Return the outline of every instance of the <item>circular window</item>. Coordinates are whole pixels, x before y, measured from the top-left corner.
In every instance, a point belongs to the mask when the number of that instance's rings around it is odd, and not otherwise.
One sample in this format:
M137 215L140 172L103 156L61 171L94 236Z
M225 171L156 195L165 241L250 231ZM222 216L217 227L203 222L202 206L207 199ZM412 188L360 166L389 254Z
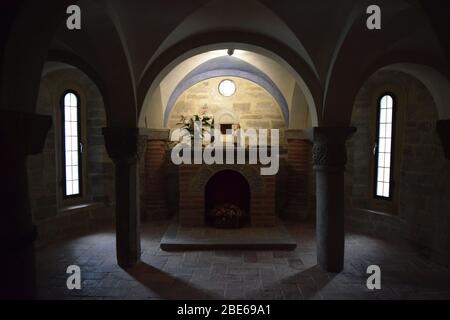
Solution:
M224 80L220 82L219 87L219 91L222 96L229 97L235 94L236 90L236 86L233 80Z

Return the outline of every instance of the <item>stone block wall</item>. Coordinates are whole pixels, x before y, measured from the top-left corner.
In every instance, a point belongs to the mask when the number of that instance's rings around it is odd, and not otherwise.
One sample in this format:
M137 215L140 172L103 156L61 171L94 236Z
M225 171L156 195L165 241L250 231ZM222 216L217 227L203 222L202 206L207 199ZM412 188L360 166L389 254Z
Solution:
M276 128L280 130L280 144L286 144L285 133L286 125L280 107L274 98L264 89L258 85L250 81L241 78L229 77L217 77L199 83L186 90L178 99L170 115L168 126L170 129L178 128L177 124L182 116L190 117L196 114L212 114L217 124L223 116L227 119L234 119L234 123L239 123L243 129L251 128L256 129L274 129ZM234 96L228 97L223 97L218 91L219 83L225 79L231 79L236 82L237 90Z
M441 263L450 265L450 185L450 161L444 157L444 153L435 128L438 117L436 107L432 97L426 88L417 80L405 74L389 71L380 71L370 78L357 97L354 108L352 123L358 130L350 142L348 150L349 160L346 178L347 198L348 225L382 236L408 238ZM382 84L391 83L405 93L403 101L399 106L403 112L398 112L397 125L402 126L401 134L396 137L401 145L400 152L397 152L395 165L400 169L399 180L395 182L398 194L396 215L388 215L371 211L371 182L369 178L371 169L373 123L371 119L372 107L370 95Z
M36 113L52 116L53 124L47 136L44 148L42 153L37 155L29 156L27 160L28 182L31 211L35 221L45 219L56 215L58 208L57 197L58 197L57 156L56 152L55 133L56 131L54 123L58 120L55 113L55 98L52 93L53 82L47 78L42 79L39 95L37 102Z
M114 165L112 161L109 157L106 150L102 129L107 126L106 115L102 98L96 87L93 83L89 83L87 101L86 127L87 131L86 143L87 163L88 191L91 201L105 203L110 205L114 204L115 195L114 190Z
M108 220L112 223L114 204L114 170L112 162L106 153L101 129L106 126L106 117L101 95L94 83L82 72L74 68L68 68L51 72L41 79L41 85L37 105L37 113L51 115L53 120L53 124L47 137L44 149L41 154L28 157L27 168L31 210L34 222L38 227L38 242L48 242L74 233L88 231L90 224ZM61 123L60 102L63 92L69 89L75 90L80 94L82 130L82 140L85 146L83 161L84 183L83 197L79 199L65 200L62 196L61 173L62 168L61 141Z
M96 203L94 204L68 207L60 211L59 214L53 217L36 221L36 224L38 232L38 238L35 244L38 248L49 244L75 236L88 233L92 231L98 231L99 227L104 226L108 226L113 225L111 208L104 204Z

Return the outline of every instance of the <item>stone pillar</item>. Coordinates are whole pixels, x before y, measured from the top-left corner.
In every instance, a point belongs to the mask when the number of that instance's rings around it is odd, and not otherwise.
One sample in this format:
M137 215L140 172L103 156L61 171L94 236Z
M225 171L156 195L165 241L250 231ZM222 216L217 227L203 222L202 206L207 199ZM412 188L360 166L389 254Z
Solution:
M115 184L116 206L116 248L118 264L123 268L132 267L140 261L141 252L140 241L140 223L139 160L145 149L146 141L146 137L140 134L139 128L117 128L110 127L102 129L105 137L105 143L108 154L115 164Z
M310 194L309 189L311 162L311 144L304 130L295 130L291 129L286 131L288 154L287 161L288 165L287 190L287 201L285 211L284 213L287 218L295 220L304 220L308 218L309 210L309 198Z
M357 128L349 127L316 127L311 130L311 138L314 144L313 149L313 157L314 169L316 173L316 227L317 257L319 266L325 271L330 272L339 272L343 270L344 256L345 235L344 224L344 172L347 159L345 142L353 135Z
M36 228L33 224L29 201L26 161L28 155L42 153L48 131L52 123L51 117L42 115L22 113L10 111L0 111L0 163L1 167L0 186L0 273L2 277L0 281L0 299L32 299L35 294L35 280L34 241L37 235Z
M167 189L167 170L166 172L167 164L167 144L169 140L170 129L147 129L142 132L146 134L147 140L147 145L143 165L143 181L142 185L144 189L142 193L142 211L144 220L157 220L166 219L169 217L169 213L166 201L167 201L166 193Z

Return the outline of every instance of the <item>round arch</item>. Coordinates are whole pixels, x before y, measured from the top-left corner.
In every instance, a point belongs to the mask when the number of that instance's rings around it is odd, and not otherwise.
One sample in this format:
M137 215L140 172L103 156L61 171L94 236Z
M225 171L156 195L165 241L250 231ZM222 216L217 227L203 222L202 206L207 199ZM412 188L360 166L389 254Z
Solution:
M322 97L320 83L316 75L305 60L283 44L268 37L259 34L249 33L242 33L241 32L213 32L190 37L173 46L160 55L146 70L141 76L138 88L139 123L141 126L144 122L144 116L143 107L152 96L159 84L170 71L183 61L196 55L210 51L230 48L249 51L260 54L275 61L288 70L304 93L310 112L313 126L318 126L321 121L317 112L316 106L321 105Z
M250 187L253 192L261 192L264 188L264 182L259 173L257 169L247 166L234 164L236 165L227 165L225 169L234 171L242 175L247 181ZM198 171L195 177L191 182L190 189L196 192L201 192L205 189L206 185L212 176L219 172L224 170L224 166L215 164L217 165L206 166L202 166Z
M346 126L350 125L355 100L359 91L371 76L380 70L390 70L402 72L411 76L418 80L425 86L432 96L436 104L438 111L439 119L450 119L450 106L446 103L450 97L450 85L449 76L437 70L447 70L444 64L437 62L441 61L435 57L426 55L415 55L408 52L398 52L384 56L377 60L362 72L359 77L348 86L344 92L341 91L341 98L338 104L329 104L325 106L323 119L324 123L328 123L334 120L336 125ZM339 116L336 116L336 112L330 108L337 105L350 107L339 109Z
M112 116L113 111L108 108L109 102L108 104L109 97L106 93L105 86L100 76L91 65L85 62L84 60L73 54L66 52L54 50L50 50L48 56L47 62L55 62L60 63L69 67L73 67L79 70L95 85L99 92L103 100L103 106L105 111L107 123L108 123ZM45 73L45 64L43 70Z
M178 99L187 89L200 82L211 78L224 76L229 77L236 77L245 79L257 84L266 90L276 101L280 107L287 127L289 124L289 108L285 98L275 83L265 74L260 70L248 63L239 59L231 57L219 57L210 60L197 67L184 77L172 93L170 97L164 112L164 124L166 126L171 112Z
M208 224L214 224L214 215L211 215L211 211L218 205L231 204L239 207L243 212L243 217L239 217L249 224L251 217L250 218L251 195L251 188L247 180L244 175L237 171L228 169L224 169L216 172L210 177L206 184L204 189L205 209L205 222Z
M103 82L100 76L92 66L76 55L66 51L54 50L50 50L48 54L46 62L57 62L65 64L77 68L89 77L98 88L104 100L107 99Z
M423 57L417 57L414 59L406 59L404 55L395 56L390 59L384 59L380 60L364 73L364 76L361 81L361 86L375 73L380 70L388 70L401 72L413 77L422 83L430 93L436 105L439 119L450 119L450 107L448 104L450 97L450 84L449 77L437 70L441 70L443 66L433 63L434 59ZM355 94L354 99L359 91L359 87L358 90Z
M385 67L384 69L398 71L405 73L417 79L425 86L432 96L436 105L439 119L450 119L450 106L447 101L450 101L450 82L444 75L433 68L425 65L414 64L410 63L397 63Z

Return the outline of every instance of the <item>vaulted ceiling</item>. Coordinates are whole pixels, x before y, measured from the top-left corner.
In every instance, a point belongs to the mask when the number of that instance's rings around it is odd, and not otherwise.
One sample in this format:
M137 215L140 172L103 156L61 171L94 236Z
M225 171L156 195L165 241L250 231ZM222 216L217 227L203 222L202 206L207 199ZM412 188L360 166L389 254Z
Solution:
M200 54L233 46L239 49L255 53L251 48L261 48L257 53L268 61L271 56L280 67L292 71L299 76L310 92L309 103L316 105L317 124L335 124L349 122L354 97L364 81L374 72L384 66L399 63L426 65L437 70L447 79L450 70L442 35L436 32L421 2L412 0L381 0L376 3L382 8L382 29L374 31L366 29L367 8L372 2L363 0L306 0L298 1L248 0L201 0L183 1L179 0L163 1L79 0L78 4L82 11L82 31L69 31L65 26L66 13L59 9L60 27L53 36L46 60L63 62L75 65L91 76L101 89L109 109L116 111L108 117L114 122L136 123L149 91L155 84L159 85L182 62ZM274 71L269 77L277 84L288 81ZM44 14L52 12L50 7L34 8ZM172 81L167 87L177 87L176 79ZM258 59L253 59L252 64L261 69L257 64ZM283 92L284 85L280 84L279 88Z

